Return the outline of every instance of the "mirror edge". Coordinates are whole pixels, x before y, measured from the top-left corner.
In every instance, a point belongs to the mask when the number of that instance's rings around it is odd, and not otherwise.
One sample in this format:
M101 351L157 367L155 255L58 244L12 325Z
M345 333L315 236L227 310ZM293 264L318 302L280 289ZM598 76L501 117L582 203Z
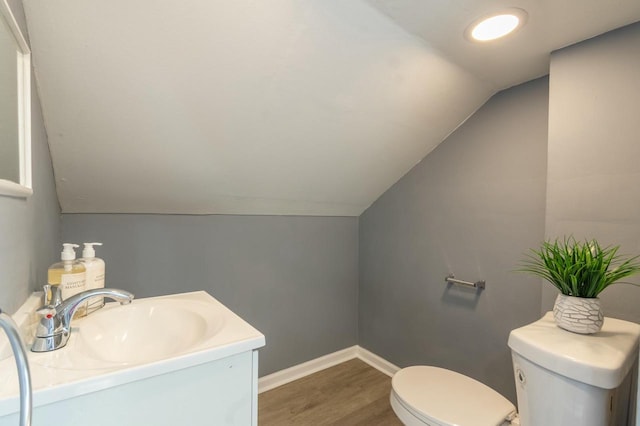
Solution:
M33 192L32 188L4 179L0 179L0 196L21 197L25 198L31 196Z
M11 30L18 46L16 54L16 61L18 72L18 94L19 128L19 141L20 183L0 179L0 196L4 195L15 197L28 197L33 194L32 185L31 160L31 57L31 51L6 0L0 0L0 13Z

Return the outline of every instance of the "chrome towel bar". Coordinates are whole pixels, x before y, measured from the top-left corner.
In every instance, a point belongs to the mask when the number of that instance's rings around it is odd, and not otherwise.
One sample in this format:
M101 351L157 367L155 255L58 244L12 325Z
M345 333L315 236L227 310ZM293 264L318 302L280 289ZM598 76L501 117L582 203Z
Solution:
M453 274L449 274L446 278L445 276L445 282L449 284L456 284L475 288L480 289L485 289L486 282L483 280L472 282L455 279L455 277Z

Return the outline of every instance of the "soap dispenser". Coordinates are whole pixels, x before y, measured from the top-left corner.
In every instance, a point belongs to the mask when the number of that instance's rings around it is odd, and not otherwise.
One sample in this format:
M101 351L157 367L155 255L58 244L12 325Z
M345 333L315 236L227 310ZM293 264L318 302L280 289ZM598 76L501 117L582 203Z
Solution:
M92 243L84 243L84 246L81 260L86 269L86 290L104 288L105 286L105 262L101 259L96 257L94 246L97 245L101 246L103 243L96 242ZM104 297L98 296L88 300L87 309L87 315L99 309L104 306Z
M86 290L86 269L84 265L76 259L75 248L80 247L76 244L64 243L61 255L61 262L55 263L48 268L48 284L59 289L60 296L65 300L72 296ZM76 317L86 315L86 310L82 309L77 310Z

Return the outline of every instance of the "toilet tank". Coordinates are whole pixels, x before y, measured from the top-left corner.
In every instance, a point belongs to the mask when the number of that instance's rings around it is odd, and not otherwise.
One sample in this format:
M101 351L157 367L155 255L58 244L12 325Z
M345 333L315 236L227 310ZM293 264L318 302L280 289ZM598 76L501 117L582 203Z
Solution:
M618 426L635 424L636 381L640 325L626 321L606 317L602 331L591 335L582 335L563 330L556 326L551 311L540 320L511 332L507 343L511 349L516 387L519 417L522 426L576 425L585 426Z

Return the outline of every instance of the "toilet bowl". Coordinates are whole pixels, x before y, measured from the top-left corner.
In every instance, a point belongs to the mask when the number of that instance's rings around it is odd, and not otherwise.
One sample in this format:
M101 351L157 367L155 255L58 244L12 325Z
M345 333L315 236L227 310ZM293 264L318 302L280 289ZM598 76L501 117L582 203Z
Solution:
M453 371L433 366L414 366L401 369L393 377L390 398L391 406L398 417L406 426L501 426L510 425L533 426L570 426L635 425L635 396L633 392L638 363L638 343L640 339L640 325L606 317L603 329L594 335L580 335L563 330L556 326L551 313L547 313L542 319L510 332L508 344L512 352L512 360L519 411L511 402L494 390L478 381Z
M471 378L447 369L429 366L412 366L401 370L393 377L390 401L393 409L402 422L408 426L421 426L478 425L487 426L504 425L506 419L514 419L516 412L516 408L511 402L489 387Z

